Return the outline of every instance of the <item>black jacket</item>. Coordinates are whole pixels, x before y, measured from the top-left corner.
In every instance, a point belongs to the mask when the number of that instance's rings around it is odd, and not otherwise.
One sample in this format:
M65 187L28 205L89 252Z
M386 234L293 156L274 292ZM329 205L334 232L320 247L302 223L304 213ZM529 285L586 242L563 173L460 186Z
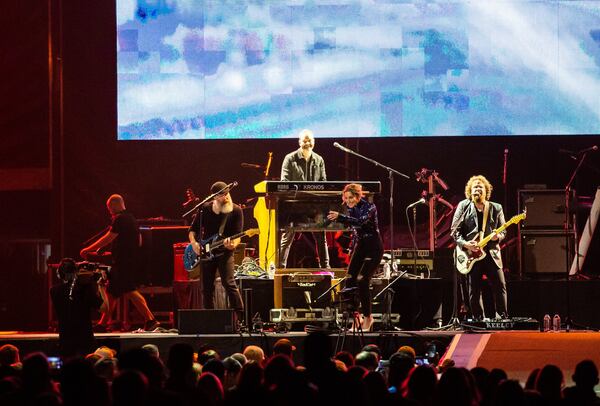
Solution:
M474 203L468 199L464 199L458 204L454 215L451 229L453 238L461 249L465 243L476 238L478 233L478 223L477 210ZM484 237L488 236L495 229L501 226L505 223L505 219L502 207L499 203L490 202L488 218L486 228L484 231ZM506 237L506 230L498 234L499 239L496 241L490 241L487 247L491 256L499 268L503 268L499 242Z
M287 154L283 161L281 173L281 181L327 181L324 161L322 157L313 151L308 161L304 159L301 149L299 149L291 153Z

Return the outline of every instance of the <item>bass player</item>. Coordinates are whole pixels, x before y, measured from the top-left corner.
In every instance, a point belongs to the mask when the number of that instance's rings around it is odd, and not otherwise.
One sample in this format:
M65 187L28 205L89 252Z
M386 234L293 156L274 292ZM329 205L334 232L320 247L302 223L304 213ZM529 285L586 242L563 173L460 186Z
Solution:
M213 252L214 256L210 260L202 261L202 268L201 272L203 295L203 304L205 309L214 309L215 276L218 270L224 288L227 294L230 304L236 312L237 319L241 321L243 314L243 304L240 293L234 278L234 260L233 253L240 240L227 238L241 232L243 228L243 213L241 207L233 203L228 185L220 180L211 186L211 194L219 193L214 199L201 206L190 227L188 235L189 240L196 254L201 255L200 241L205 240L216 234L224 238L223 247L219 252Z

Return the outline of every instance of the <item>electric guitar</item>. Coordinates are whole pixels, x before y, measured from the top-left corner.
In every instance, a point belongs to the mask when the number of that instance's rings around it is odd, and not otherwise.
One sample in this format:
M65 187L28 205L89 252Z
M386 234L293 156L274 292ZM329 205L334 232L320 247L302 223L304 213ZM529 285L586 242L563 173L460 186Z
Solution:
M514 216L508 221L501 226L494 230L488 235L482 239L477 244L480 249L472 253L467 249L462 249L457 245L455 249L457 271L463 274L468 274L472 269L475 263L485 258L487 254L484 251L484 247L491 241L493 236L503 231L511 225L518 223L526 218L526 210L522 213Z
M207 261L212 259L217 255L214 251L223 246L225 238L223 238L218 234L214 234L214 235L206 239L199 241L201 252L199 256L193 249L192 244L188 244L184 252L183 259L184 267L188 273L192 272L195 267L199 265L201 261ZM259 228L250 229L226 238L233 240L244 237L251 237L259 234Z

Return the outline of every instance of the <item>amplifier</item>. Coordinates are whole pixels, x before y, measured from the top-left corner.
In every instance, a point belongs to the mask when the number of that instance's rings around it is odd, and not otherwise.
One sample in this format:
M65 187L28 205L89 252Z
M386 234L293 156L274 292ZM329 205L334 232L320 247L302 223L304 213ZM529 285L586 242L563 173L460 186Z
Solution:
M396 269L398 271L421 276L429 276L433 269L434 255L433 251L429 250L397 249L393 250ZM391 250L386 250L382 262L384 265L390 263L391 259Z
M531 275L534 274L562 274L567 272L567 244L572 248L574 245L572 233L540 231L536 232L525 232L522 229L521 236L521 269L522 273ZM569 261L572 256L569 254Z
M326 307L331 305L332 299L331 295L327 295L321 299L316 304L315 302L332 284L332 276L330 272L319 272L315 273L274 274L274 308L287 308L291 307L298 308L303 308L312 303L319 307Z
M560 229L564 227L565 213L565 192L561 189L550 189L534 190L520 189L518 192L518 202L520 211L527 210L527 216L526 221L519 226L524 229Z
M428 259L433 260L434 254L433 256L433 251L429 250L415 250L408 248L402 248L398 249L394 249L393 251L395 259L404 260L413 260L415 256L419 259ZM385 250L384 253L384 259L387 253L388 258L391 258L391 250Z

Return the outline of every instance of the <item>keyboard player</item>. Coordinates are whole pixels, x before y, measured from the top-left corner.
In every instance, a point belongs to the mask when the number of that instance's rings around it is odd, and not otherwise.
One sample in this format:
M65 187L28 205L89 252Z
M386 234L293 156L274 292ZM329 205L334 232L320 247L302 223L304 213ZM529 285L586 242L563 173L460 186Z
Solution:
M308 129L302 129L299 134L299 148L291 153L287 154L283 161L281 173L281 181L326 181L326 175L324 159L319 155L313 151L315 143L315 139L312 131ZM312 233L316 244L320 268L330 268L327 244L324 231ZM291 247L295 237L295 231L287 231L282 233L280 245L279 266L284 269L287 265L287 261Z

